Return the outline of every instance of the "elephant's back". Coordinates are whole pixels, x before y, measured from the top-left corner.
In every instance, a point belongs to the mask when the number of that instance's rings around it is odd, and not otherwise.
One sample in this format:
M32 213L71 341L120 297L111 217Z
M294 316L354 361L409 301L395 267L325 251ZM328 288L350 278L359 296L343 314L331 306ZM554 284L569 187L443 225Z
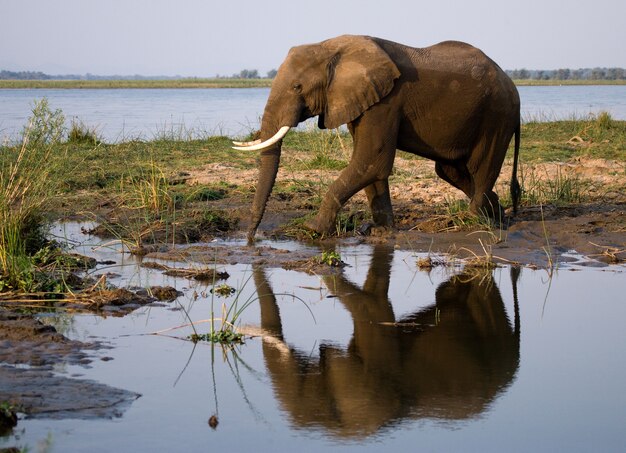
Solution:
M508 108L518 106L520 102L518 91L512 80L501 67L481 50L469 44L458 41L445 41L423 49L428 56L427 65L433 69L465 76L466 80L474 82L485 90L484 95L492 100L492 104L504 103Z

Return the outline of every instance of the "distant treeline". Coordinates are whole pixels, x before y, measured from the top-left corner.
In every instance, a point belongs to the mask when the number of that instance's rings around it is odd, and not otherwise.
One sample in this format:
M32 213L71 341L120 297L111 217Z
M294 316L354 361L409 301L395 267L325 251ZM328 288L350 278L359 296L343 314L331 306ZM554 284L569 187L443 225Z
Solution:
M506 72L513 80L626 80L626 69L622 68L599 68L594 68L568 69L546 70L530 70L524 69L506 70Z
M191 77L175 76L153 76L131 75L96 75L88 73L83 75L72 74L58 75L51 75L38 71L16 71L0 70L0 80L171 80L188 79ZM262 78L273 79L276 75L277 71L273 69L268 72L265 77L259 74L259 71L255 69L244 69L238 73L228 76L222 76L218 75L214 78L241 79L264 79Z
M170 80L174 80L182 78L181 76L153 76L131 75L96 75L88 73L81 75L75 74L51 75L38 71L16 71L0 70L0 79L7 80Z
M514 80L619 80L626 80L626 68L583 68L578 69L534 70L521 69L507 70L506 73ZM96 75L88 73L84 75L69 74L65 75L51 75L38 71L16 71L0 70L0 80L169 80L194 79L189 77L177 76L153 76L131 75ZM277 71L273 69L267 72L265 76L260 75L259 71L255 69L245 69L228 77L219 75L214 78L241 79L273 79L276 75Z

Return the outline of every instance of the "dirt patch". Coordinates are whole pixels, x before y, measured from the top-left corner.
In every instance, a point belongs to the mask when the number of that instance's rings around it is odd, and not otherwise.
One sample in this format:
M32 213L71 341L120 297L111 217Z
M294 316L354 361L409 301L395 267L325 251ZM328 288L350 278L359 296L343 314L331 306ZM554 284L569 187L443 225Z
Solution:
M571 261L576 254L584 255L586 264L623 262L626 258L626 164L620 161L581 157L566 162L524 163L520 169L520 177L526 190L524 203L517 215L508 217L500 226L489 227L464 219L470 215L466 212L450 214L450 206L465 199L463 193L436 177L433 161L398 157L396 161L390 187L397 229L361 236L353 231L343 232L342 238L323 241L323 246L330 247L342 240L381 243L418 252L448 253L461 257L490 254L502 261L542 267L561 261ZM320 170L284 171L281 167L274 190L258 233L259 238L283 238L287 232L285 226L296 218L314 214L316 207L311 200L325 192L326 185L338 176L339 170ZM297 256L308 251L290 252L273 250L258 246L252 249L232 246L216 254L214 246L186 248L183 254L189 259L207 260L210 256L222 263L252 263L283 267L295 261L309 260L312 256ZM256 170L243 170L221 165L218 170L210 166L189 172L188 184L236 181L243 186L254 186L258 174ZM248 222L247 214L252 198L241 197L221 199L217 204L228 209L237 217L238 230L229 232L230 237L243 238ZM360 192L342 209L346 215L365 218L369 215L365 196ZM509 162L504 167L495 190L503 197L507 196L511 167ZM302 153L287 151L282 159L304 160ZM296 185L307 189L287 193L279 188Z
M346 240L381 243L418 252L436 251L462 257L491 253L504 261L542 267L571 257L565 256L572 250L587 256L589 262L624 262L626 245L626 162L580 156L565 162L523 162L518 173L524 189L523 203L516 216L510 216L496 227L475 221L464 206L467 200L464 194L437 177L433 162L399 153L389 182L396 226L391 232L367 228L370 216L364 192L357 193L342 210L338 238L317 242L315 249L289 253L276 249L266 249L262 242L252 249L231 244L222 247L211 242L216 238L243 240L249 223L249 213L258 173L257 169L245 169L221 163L185 171L185 178L178 184L193 187L223 187L220 199L203 201L177 211L175 222L158 224L166 231L169 243L196 244L200 241L207 244L181 247L163 246L158 234L149 227L143 238L152 238L134 249L134 253L163 259L187 259L207 263L245 263L283 267L306 261L322 247L334 247L338 241ZM297 219L314 215L329 184L337 178L341 170L307 168L306 161L312 157L303 151L285 150L274 189L258 232L258 239L311 239L299 231ZM507 161L495 189L507 205L512 162ZM215 230L207 219L206 212L221 212L227 217L228 227ZM197 219L205 219L204 225Z

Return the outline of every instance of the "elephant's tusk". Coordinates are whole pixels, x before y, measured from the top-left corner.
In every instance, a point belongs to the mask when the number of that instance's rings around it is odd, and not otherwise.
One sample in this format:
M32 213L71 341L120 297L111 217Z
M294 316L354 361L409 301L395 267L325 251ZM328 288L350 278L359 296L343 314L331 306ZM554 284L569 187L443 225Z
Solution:
M250 141L246 142L232 141L233 145L241 147L247 147L251 146L256 145L262 142L262 140L258 139L259 140Z
M240 150L253 151L261 150L269 147L277 142L283 138L287 133L290 129L290 126L283 126L274 136L267 140L263 142L249 146L233 146L232 148L236 150Z

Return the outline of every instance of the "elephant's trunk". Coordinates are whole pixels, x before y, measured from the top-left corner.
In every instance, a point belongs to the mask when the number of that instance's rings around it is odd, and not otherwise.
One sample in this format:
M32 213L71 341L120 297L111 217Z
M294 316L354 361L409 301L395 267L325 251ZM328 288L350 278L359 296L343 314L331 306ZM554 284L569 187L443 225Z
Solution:
M247 235L248 243L252 243L257 229L263 216L267 202L272 191L278 170L281 151L281 142L271 147L261 151L259 173L259 177L253 202L251 220Z

